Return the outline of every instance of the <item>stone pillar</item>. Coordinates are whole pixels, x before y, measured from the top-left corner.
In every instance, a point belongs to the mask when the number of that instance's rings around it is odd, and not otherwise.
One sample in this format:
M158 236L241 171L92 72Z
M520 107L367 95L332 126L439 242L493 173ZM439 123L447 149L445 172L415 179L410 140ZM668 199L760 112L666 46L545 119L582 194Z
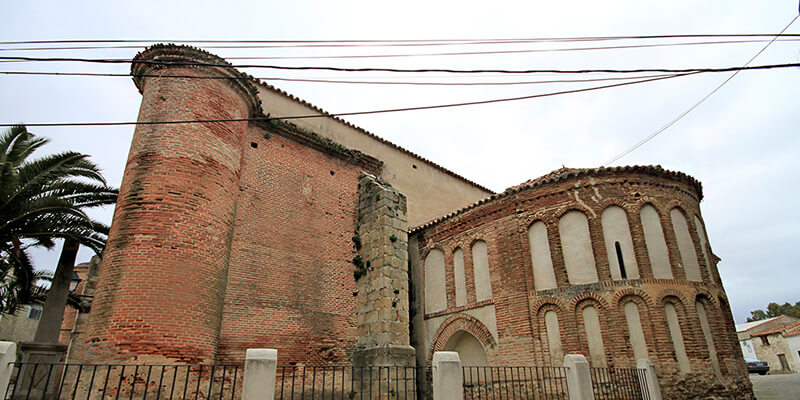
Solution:
M566 369L567 386L570 400L594 400L594 396L589 365L584 356L580 354L567 354L564 358L564 366Z
M457 352L443 351L445 352L434 352L432 363L433 371L432 377L433 393L433 400L464 400L463 381L463 373L460 358Z
M277 367L277 349L247 349L246 356L242 396L242 400L273 400L275 388Z
M647 387L642 389L642 392L647 392L650 400L662 400L662 397L655 369L651 361L647 359L639 359L637 362L637 368L644 370L645 379Z
M410 345L409 333L408 230L406 197L372 175L364 174L359 183L359 205L358 234L355 239L359 254L354 261L355 277L358 283L357 347L352 359L355 365L374 366L415 366L415 350Z
M14 363L16 360L16 343L12 342L0 342L0 392L5 396L14 368Z
M136 360L140 362L170 363L177 360L198 363L214 363L221 320L234 217L239 193L239 182L248 121L211 122L138 125L135 130L104 255L87 334L89 360ZM254 86L236 69L223 67L225 60L204 51L186 46L156 45L135 56L131 72L143 98L137 121L146 122L197 120L239 120L262 114ZM160 74L174 76L214 76L224 79L194 79L156 76Z

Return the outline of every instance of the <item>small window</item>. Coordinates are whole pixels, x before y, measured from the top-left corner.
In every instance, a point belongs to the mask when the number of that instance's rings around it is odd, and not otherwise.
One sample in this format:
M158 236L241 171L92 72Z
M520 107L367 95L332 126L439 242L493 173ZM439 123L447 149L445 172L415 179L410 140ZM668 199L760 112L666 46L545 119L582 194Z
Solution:
M626 271L622 252L621 248L620 243L621 242L617 241L615 243L615 248L619 266L620 270L621 277L622 281L627 279L627 275Z
M35 305L29 307L27 318L35 320L40 320L42 312L42 307L40 306Z
M766 335L765 336L761 336L762 345L769 346L769 341Z

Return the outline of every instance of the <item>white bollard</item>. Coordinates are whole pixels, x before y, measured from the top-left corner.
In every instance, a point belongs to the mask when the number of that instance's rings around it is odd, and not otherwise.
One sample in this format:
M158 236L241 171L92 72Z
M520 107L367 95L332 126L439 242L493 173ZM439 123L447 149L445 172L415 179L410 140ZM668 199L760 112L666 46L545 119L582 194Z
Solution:
M243 386L242 396L242 400L274 400L274 395L276 379L277 359L277 349L247 349L246 356Z
M651 361L647 359L639 359L637 362L637 368L645 370L644 373L647 386L647 391L649 395L649 400L662 400L662 397L655 369ZM642 390L644 393L644 388Z
M433 358L433 375L433 400L464 400L463 383L463 375L460 358L457 352L444 351L442 352L435 352Z
M589 365L584 356L580 354L567 354L564 358L564 366L566 369L567 386L570 400L594 400L594 396Z
M0 394L5 395L9 384L14 367L13 363L16 361L16 354L17 346L15 342L8 342L2 341L0 344Z

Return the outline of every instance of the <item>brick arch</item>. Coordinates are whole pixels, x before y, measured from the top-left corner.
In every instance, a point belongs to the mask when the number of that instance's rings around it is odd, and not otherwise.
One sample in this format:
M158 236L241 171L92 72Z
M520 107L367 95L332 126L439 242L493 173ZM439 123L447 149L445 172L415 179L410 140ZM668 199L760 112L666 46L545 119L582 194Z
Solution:
M570 308L576 313L580 312L580 311L585 305L583 304L591 304L595 305L598 309L598 311L608 309L608 303L602 297L598 296L593 293L589 292L584 292L574 297L570 302Z
M685 295L679 291L674 289L668 288L660 292L657 299L657 304L664 304L668 297L672 297L676 298L683 306L690 304Z
M541 297L535 302L530 307L532 315L539 315L543 308L553 309L559 312L563 312L564 306L562 302L558 299L550 296ZM548 308L544 306L552 306Z
M591 209L578 204L573 203L573 204L564 205L555 210L552 215L556 222L562 218L565 214L571 211L578 211L582 213L589 219L589 217L596 214L596 210Z
M631 202L619 197L613 197L611 198L606 198L600 201L597 205L600 211L600 215L607 208L612 206L616 206L622 208L627 214L630 210L629 209Z
M496 346L496 342L493 336L487 327L478 319L467 314L457 313L446 319L439 328L434 336L427 359L428 364L432 363L433 354L438 351L442 351L448 340L456 333L460 331L464 331L474 336L484 346L484 350L488 353Z
M613 306L618 308L621 304L622 300L629 297L638 298L642 301L644 306L645 306L649 309L653 307L653 302L651 297L645 292L639 289L633 288L626 288L618 291L613 295L612 302Z
M699 287L694 290L693 299L696 301L700 301L712 306L717 307L718 305L715 297L707 288Z

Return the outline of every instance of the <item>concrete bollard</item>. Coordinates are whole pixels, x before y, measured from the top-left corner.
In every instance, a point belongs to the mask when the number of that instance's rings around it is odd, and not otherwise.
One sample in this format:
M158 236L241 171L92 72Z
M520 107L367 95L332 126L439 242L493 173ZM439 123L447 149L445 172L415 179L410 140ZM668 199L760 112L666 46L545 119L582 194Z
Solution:
M247 349L246 356L242 396L242 400L274 400L274 395L276 379L277 361L277 349Z
M433 358L433 375L433 400L464 400L463 381L463 375L460 358L457 352L443 351L445 352L435 352Z
M564 358L564 366L566 370L567 386L570 400L594 400L594 396L589 365L584 356L580 354L567 354Z
M16 361L16 352L17 348L16 343L2 341L0 344L0 393L4 395L7 393L7 389L9 384L14 367L13 363Z
M647 359L639 359L637 362L637 368L644 370L645 378L647 387L646 390L648 393L650 400L662 400L662 397L658 380L655 369L651 361ZM642 388L642 392L645 392L645 388Z

